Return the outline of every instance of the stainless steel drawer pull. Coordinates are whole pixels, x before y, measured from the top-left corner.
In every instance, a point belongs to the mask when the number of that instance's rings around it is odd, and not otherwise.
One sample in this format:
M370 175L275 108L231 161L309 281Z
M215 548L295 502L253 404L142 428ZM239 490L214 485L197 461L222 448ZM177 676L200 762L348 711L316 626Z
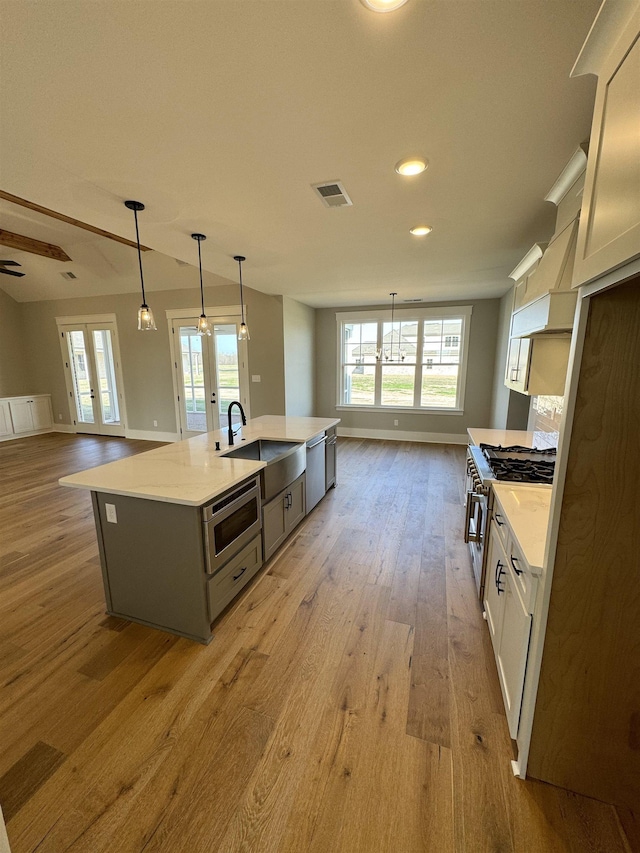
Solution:
M519 560L511 555L510 554L510 559L512 567L516 574L517 575L521 575L524 571L520 569L516 566L517 561Z
M242 575L246 570L248 568L246 567L247 566L243 567L237 575L233 576L233 581L237 581Z

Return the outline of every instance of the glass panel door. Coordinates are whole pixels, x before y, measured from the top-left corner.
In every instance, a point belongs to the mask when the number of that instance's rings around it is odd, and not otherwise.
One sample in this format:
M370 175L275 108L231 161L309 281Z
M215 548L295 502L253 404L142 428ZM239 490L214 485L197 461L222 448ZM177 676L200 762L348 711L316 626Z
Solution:
M93 343L97 376L98 392L96 396L100 406L100 414L102 423L112 425L120 423L119 407L112 341L112 334L110 329L93 329Z
M63 344L63 355L71 386L72 416L78 432L107 435L124 435L124 425L122 415L122 396L116 328L113 322L71 325L60 325L60 330L66 342L66 352Z
M176 369L182 438L189 438L208 431L213 431L219 428L218 406L216 388L212 380L215 375L215 357L210 337L197 335L197 318L185 320L174 321L172 329L176 351Z
M229 404L234 400L241 400L240 393L240 376L238 350L237 329L236 324L221 324L216 323L214 327L214 345L215 349L214 356L215 378L220 417L224 420L227 414Z
M88 343L85 329L80 328L67 332L67 339L69 358L69 366L72 376L73 392L76 414L77 425L91 427L85 431L98 432L95 428L96 420L94 384L88 350Z
M231 402L235 400L241 401L248 418L249 414L247 384L246 343L239 343L237 338L239 318L232 316L209 317L212 327L212 336L197 336L197 316L185 319L175 319L171 321L172 340L181 435L183 439L226 427L228 409ZM239 420L239 413L234 409L234 421Z

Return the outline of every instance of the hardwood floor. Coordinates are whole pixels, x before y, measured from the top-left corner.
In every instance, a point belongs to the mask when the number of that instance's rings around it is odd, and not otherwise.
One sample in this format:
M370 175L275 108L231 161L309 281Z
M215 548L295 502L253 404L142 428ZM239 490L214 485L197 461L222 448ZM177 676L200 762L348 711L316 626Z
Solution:
M511 747L489 639L476 596L467 550L462 542L464 449L460 447L340 439L338 483L217 624L213 642L206 647L129 622L106 617L89 493L58 487L59 476L154 447L147 442L51 434L0 444L0 796L13 853L153 853L263 853L396 853L538 853L628 852L614 808L541 783L517 781L510 772Z

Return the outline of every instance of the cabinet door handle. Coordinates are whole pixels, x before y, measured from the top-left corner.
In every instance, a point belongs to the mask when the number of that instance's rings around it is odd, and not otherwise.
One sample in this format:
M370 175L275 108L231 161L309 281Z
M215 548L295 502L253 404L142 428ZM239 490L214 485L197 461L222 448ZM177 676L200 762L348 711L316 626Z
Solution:
M499 559L496 568L496 587L498 595L502 594L505 591L500 586L501 577L504 572L504 566Z
M503 517L498 513L496 513L494 517L496 521L496 522L499 527L504 526L504 522L500 520Z
M233 576L233 581L237 581L242 575L246 570L247 566L243 567L237 575Z
M513 557L513 555L510 555L510 559L512 567L515 572L518 576L522 574L523 570L519 569L515 564L519 562L517 558Z

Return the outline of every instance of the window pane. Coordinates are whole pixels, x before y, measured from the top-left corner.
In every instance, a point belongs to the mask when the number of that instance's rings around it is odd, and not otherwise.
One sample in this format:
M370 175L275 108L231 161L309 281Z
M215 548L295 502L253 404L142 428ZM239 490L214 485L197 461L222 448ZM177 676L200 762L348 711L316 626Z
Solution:
M69 332L67 339L71 363L75 394L77 417L79 423L94 423L93 399L90 374L89 374L85 340L84 332L79 330Z
M363 365L354 366L347 366L343 368L343 401L345 404L360 405L373 405L375 397L375 366Z
M399 361L411 363L415 363L417 350L417 333L418 325L417 321L394 321L393 325L389 322L383 323L383 346L382 361Z
M343 363L348 364L375 364L377 341L377 323L354 323L344 325L344 348Z
M455 408L456 402L457 382L459 365L443 365L435 364L431 367L427 359L423 368L421 396L420 406L439 408Z
M382 387L381 404L387 406L414 406L414 400L415 366L402 364L382 365Z
M214 328L215 351L217 374L217 385L220 416L227 415L228 407L233 400L240 400L238 350L237 329L235 324L216 324Z
M116 424L120 421L115 376L115 371L110 330L94 330L93 335L94 348L100 393L100 401L103 424Z

